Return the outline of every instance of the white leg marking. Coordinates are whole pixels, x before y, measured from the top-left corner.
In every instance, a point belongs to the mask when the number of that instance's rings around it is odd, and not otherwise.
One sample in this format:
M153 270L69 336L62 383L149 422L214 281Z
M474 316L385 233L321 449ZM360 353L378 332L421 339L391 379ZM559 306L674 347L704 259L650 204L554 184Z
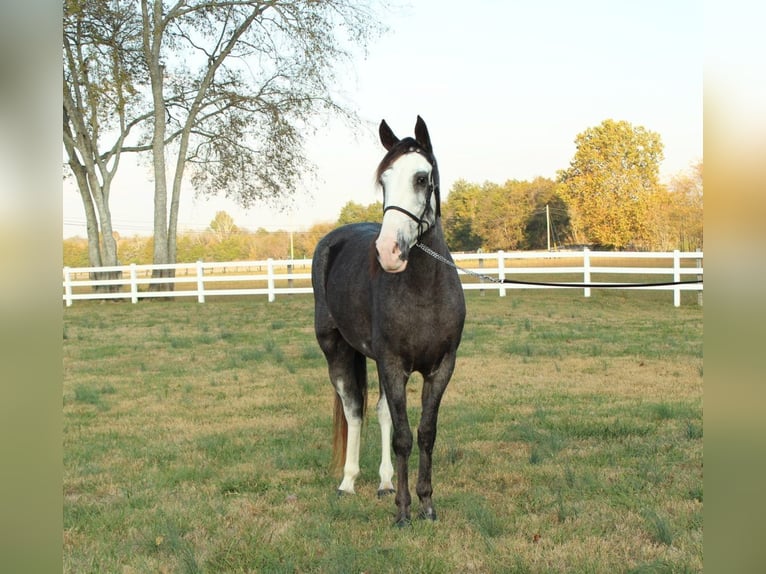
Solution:
M392 480L394 472L391 456L392 421L389 409L385 395L381 394L380 398L377 405L377 410L381 434L381 461L379 471L381 481L377 491L382 491L395 490Z
M338 490L348 493L354 493L354 482L360 471L359 465L362 419L356 416L353 416L342 391L339 391L348 425L348 435L346 457L344 465L344 476ZM340 384L335 388L342 389Z

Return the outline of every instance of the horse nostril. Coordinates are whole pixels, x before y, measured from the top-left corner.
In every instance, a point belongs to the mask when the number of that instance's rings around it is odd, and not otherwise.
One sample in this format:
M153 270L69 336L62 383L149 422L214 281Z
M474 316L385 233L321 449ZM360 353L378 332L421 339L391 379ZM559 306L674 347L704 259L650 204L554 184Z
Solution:
M406 261L408 257L410 249L409 244L404 241L401 237L396 244L395 254L398 252L398 256L402 261Z
M376 249L379 255L397 255L400 251L399 245L395 242L383 242L377 239L376 244Z

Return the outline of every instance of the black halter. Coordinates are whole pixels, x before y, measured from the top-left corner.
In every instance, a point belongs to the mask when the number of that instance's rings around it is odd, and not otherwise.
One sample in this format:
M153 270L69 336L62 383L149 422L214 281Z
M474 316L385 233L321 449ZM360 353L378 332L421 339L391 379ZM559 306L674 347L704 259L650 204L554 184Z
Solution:
M433 226L425 217L431 208L430 203L432 197L435 191L438 203L439 199L439 190L438 183L434 182L433 174L436 169L435 163L432 163L432 170L429 176L429 183L427 189L423 213L419 217L415 214L406 209L396 205L391 205L384 207L383 214L390 210L394 210L402 213L406 215L411 219L416 222L418 229L417 241L419 242L426 231ZM422 153L417 148L411 148L411 152Z

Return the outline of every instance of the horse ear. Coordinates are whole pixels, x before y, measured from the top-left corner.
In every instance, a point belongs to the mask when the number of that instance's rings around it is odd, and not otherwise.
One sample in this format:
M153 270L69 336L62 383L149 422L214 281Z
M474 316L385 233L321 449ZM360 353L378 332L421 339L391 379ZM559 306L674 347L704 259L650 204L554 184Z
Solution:
M433 153L432 147L429 134L424 120L418 115L415 128L415 138L418 143L423 147L423 149L429 153Z
M391 129L388 125L385 120L382 120L379 127L379 134L380 140L382 144L387 151L391 149L394 145L400 141L395 135Z

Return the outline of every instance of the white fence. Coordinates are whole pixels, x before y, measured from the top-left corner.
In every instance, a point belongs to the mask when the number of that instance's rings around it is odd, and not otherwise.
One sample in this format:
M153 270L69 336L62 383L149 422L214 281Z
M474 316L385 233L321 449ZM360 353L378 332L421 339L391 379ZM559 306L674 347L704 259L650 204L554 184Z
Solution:
M460 272L464 290L497 290L500 297L504 297L508 289L562 289L557 283L582 283L583 296L590 297L592 289L616 284L633 283L628 289L668 290L673 292L674 306L681 306L681 291L697 291L699 305L704 284L688 282L703 277L703 252L613 252L585 250L580 252L510 252L453 254L456 264L486 277L478 278L472 273ZM63 299L68 307L76 300L113 299L130 299L133 304L142 298L175 297L196 297L201 304L210 296L266 295L271 303L277 295L311 293L311 260L268 260L261 261L221 262L202 262L167 265L135 265L109 267L63 268ZM503 280L530 280L550 283L546 285L502 283ZM151 277L155 270L174 271L174 277ZM173 284L172 290L154 290L151 285ZM676 282L676 285L647 286L643 284ZM618 276L622 279L616 282L613 276Z

